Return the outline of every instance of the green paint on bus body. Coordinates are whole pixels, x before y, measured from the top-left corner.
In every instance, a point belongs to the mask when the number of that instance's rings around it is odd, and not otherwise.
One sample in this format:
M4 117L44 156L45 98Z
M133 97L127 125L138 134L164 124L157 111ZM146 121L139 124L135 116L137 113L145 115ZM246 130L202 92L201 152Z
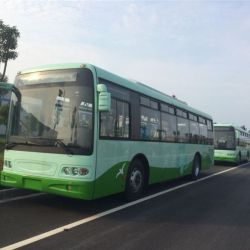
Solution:
M27 175L12 173L5 170L2 172L1 183L4 186L29 189L41 192L44 192L73 198L90 200L125 191L127 173L130 162L121 162L109 168L109 170L95 180L78 180L70 179L70 180L58 178L52 178L35 175ZM149 184L161 182L183 176L191 174L192 170L192 161L182 168L167 168L151 167L149 168L150 174ZM202 159L202 170L210 168L212 159L208 156L203 158Z
M57 179L45 177L41 178L36 175L34 176L30 175L26 176L9 172L3 171L1 177L1 184L8 187L23 188L43 192L49 193L57 195L69 197L73 198L90 200L93 199L93 189L94 183L93 181L89 182L85 182L77 180L69 180Z

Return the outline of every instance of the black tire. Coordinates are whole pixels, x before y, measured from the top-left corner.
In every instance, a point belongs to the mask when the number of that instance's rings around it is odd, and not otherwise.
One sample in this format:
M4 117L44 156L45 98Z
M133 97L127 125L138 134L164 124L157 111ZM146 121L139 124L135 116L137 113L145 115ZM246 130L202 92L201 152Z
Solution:
M199 178L201 167L201 161L199 155L195 155L193 162L192 172L191 176L191 180L197 180Z
M241 157L241 153L239 153L238 158L237 165L241 165L240 164L242 160Z
M126 180L125 194L125 198L129 201L135 200L141 197L145 190L146 184L146 174L145 169L141 161L138 160L134 160L129 168Z

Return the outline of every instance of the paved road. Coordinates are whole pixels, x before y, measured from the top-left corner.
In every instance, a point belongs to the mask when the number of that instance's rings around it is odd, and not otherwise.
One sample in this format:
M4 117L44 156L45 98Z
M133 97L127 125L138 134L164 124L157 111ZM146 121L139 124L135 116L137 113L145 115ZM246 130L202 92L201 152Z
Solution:
M232 170L219 175L172 191L162 195L81 225L74 228L25 246L24 249L206 249L250 249L250 163L239 168L223 166L217 166L205 173L203 177L225 170ZM90 202L69 199L46 195L0 204L0 248L26 239L90 216L124 204L121 196L119 195ZM152 186L149 190L149 195L166 189L171 190L181 185L186 185L189 181L185 178L179 180Z

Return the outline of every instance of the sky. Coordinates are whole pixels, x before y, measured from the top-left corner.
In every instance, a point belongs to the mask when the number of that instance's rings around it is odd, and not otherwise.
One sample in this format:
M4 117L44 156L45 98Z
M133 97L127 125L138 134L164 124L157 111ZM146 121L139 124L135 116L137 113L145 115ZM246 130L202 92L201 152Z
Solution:
M133 79L148 85L169 95L174 95L197 109L212 115L214 122L231 123L240 126L244 125L250 130L250 29L250 1L190 1L186 0L166 1L72 1L56 0L52 1L42 0L0 0L0 19L6 24L17 27L21 34L18 44L18 58L7 65L7 76L12 83L17 72L27 68L46 64L76 62L85 63L91 63L128 79ZM3 72L3 65L0 65L0 71Z

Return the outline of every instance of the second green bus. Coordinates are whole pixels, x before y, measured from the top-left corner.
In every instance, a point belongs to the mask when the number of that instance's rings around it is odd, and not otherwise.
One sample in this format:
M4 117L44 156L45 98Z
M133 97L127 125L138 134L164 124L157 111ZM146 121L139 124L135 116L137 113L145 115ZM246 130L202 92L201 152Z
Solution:
M214 160L218 162L218 161L225 162L229 162L237 164L241 163L243 161L249 161L250 157L250 133L243 129L235 126L231 124L214 124L214 141L215 147Z

